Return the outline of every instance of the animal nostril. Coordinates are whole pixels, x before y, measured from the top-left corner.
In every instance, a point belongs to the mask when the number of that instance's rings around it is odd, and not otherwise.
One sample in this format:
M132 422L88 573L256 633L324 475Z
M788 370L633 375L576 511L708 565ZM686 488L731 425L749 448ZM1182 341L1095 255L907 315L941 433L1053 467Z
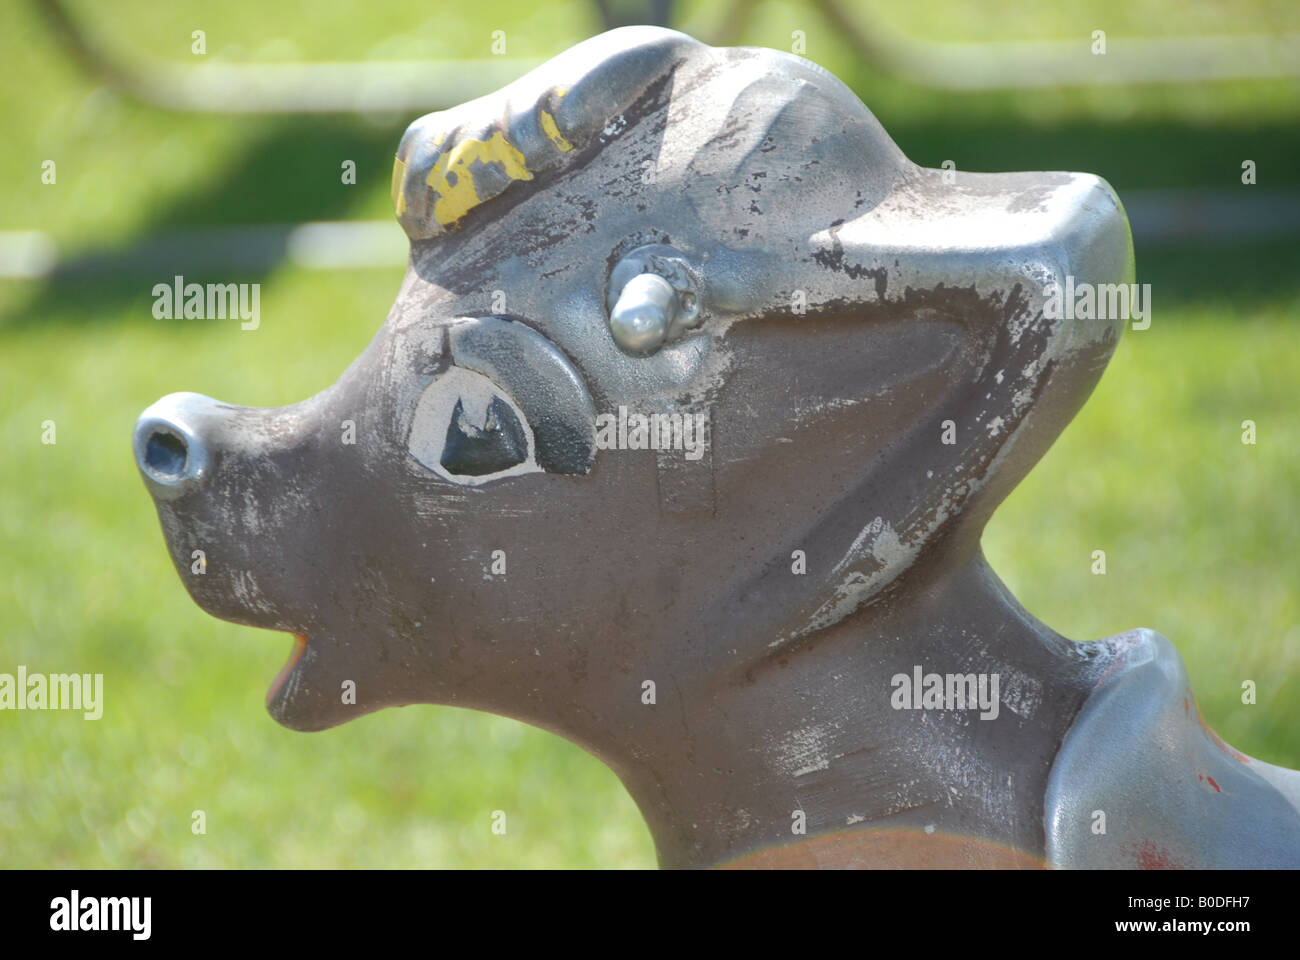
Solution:
M150 472L161 479L178 479L184 474L189 455L187 446L183 438L171 432L155 429L148 437L145 448L145 465Z
M150 492L155 498L170 499L193 489L209 470L212 456L204 433L214 429L216 401L202 395L190 393L175 393L162 398L143 412L137 420L132 435L132 450L139 469L148 483Z

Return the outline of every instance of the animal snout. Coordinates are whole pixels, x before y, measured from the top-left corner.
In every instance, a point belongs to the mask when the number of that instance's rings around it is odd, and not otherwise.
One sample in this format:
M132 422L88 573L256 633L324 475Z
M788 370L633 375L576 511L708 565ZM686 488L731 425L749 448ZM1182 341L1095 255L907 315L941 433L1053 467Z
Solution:
M133 446L136 463L155 496L166 499L178 495L202 481L211 465L211 452L203 431L203 422L217 406L217 401L197 393L175 393L164 397L141 414L134 429Z

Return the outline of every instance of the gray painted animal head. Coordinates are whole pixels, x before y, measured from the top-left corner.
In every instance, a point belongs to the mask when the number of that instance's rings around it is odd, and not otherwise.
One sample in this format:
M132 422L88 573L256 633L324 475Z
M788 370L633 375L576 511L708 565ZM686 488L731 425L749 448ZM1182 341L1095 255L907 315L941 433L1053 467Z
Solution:
M172 394L146 410L136 427L135 452L179 573L198 605L218 618L298 634L294 656L267 696L272 716L293 729L323 729L377 708L417 702L460 705L505 714L560 732L599 751L602 736L632 729L643 677L672 677L682 699L708 699L710 689L891 592L921 560L972 552L988 515L1063 429L1093 387L1118 338L1121 321L1045 318L1045 288L1053 282L1128 283L1134 270L1127 222L1112 190L1095 176L1063 173L972 174L923 169L908 161L856 95L811 62L767 49L714 49L670 30L626 27L581 43L500 92L414 122L400 144L393 183L398 219L411 239L411 260L397 300L372 343L327 391L294 406L266 409L231 406L194 394ZM644 450L638 415L705 425L707 444ZM192 572L192 551L206 552L206 573ZM341 684L355 682L356 704L342 702ZM807 573L790 575L799 550Z

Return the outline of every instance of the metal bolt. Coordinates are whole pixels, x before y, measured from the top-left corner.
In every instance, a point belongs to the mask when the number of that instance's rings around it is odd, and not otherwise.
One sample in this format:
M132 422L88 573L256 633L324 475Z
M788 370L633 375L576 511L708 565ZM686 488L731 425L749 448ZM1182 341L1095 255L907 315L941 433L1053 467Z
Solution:
M610 316L611 331L616 342L622 349L633 354L642 355L651 353L664 344L679 308L677 293L668 281L655 273L641 273L629 280L622 289Z

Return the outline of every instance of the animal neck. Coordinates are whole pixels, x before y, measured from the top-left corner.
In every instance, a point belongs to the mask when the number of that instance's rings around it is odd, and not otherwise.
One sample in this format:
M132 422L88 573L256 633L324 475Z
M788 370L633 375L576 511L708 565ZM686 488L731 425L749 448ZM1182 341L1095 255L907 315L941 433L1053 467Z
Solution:
M743 673L693 684L686 677L660 684L653 723L627 726L597 751L620 776L649 823L662 867L716 866L733 861L756 866L1001 866L1037 864L1043 853L1043 793L1059 743L1101 670L1105 649L1068 641L1025 612L975 548L964 559L926 563L924 576L906 576L893 592L806 641Z

